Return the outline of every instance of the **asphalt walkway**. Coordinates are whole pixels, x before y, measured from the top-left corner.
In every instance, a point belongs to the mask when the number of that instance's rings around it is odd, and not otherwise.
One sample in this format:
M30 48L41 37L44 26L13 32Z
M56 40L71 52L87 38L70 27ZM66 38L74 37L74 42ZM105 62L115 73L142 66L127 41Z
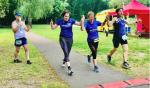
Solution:
M92 72L93 66L88 64L87 61L86 56L84 56L72 50L70 55L71 63L71 67L73 68L74 74L74 75L70 77L70 76L67 75L67 70L61 67L62 63L63 55L63 53L61 49L59 44L56 42L55 42L33 33L28 33L27 35L29 39L35 47L36 46L39 50L45 57L49 63L55 70L59 77L66 82L72 87L70 88L85 88L91 85L95 84L99 84L110 83L115 81L128 80L129 78L129 77L117 71L115 71L107 67L100 64L99 63L100 72L98 73Z

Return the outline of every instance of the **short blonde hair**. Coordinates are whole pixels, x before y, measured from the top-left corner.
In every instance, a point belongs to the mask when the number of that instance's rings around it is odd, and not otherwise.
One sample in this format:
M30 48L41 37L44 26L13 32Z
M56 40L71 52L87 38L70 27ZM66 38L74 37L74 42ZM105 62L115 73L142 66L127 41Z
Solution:
M89 17L91 15L95 15L93 11L89 11L87 15Z

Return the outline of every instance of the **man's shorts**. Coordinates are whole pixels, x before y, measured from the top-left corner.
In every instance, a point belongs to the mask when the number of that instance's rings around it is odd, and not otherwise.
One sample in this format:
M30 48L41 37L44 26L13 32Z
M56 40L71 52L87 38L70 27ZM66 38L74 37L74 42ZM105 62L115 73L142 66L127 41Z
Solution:
M124 44L128 44L127 40L123 40L123 39L119 37L115 38L114 36L113 40L113 44L114 48L118 48L119 46L119 44L124 45Z
M23 38L17 39L15 41L14 45L17 47L23 46L27 44L27 40L24 36Z

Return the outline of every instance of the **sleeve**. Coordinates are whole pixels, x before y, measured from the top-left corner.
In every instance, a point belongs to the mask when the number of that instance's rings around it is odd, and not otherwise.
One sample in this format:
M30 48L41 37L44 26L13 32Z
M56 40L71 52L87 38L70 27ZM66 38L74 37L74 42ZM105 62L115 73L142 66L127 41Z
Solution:
M97 20L97 25L100 26L101 26L102 23L98 21Z
M76 20L75 19L71 19L72 24L75 24L76 22Z
M85 29L87 29L87 22L85 22L84 25Z
M57 23L55 24L60 25L61 21L60 19L55 22Z

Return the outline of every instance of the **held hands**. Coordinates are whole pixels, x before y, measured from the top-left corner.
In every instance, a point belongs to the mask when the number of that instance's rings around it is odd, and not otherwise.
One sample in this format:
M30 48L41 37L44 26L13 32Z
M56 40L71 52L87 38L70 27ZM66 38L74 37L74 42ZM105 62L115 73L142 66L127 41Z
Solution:
M117 22L118 21L117 17L114 17L113 20L113 22Z
M52 30L53 30L58 27L55 25L54 24L52 19L51 18L50 25Z
M107 15L105 20L108 21L109 21L110 17L111 16Z
M50 24L52 27L53 23L53 20L51 19Z
M107 15L101 26L104 26L106 23L106 21L108 26L109 26L108 22L109 24L109 15Z
M81 22L84 22L85 18L84 14L83 16L82 14Z
M84 24L85 16L83 14L82 16L80 24L81 22L81 31L84 31Z

